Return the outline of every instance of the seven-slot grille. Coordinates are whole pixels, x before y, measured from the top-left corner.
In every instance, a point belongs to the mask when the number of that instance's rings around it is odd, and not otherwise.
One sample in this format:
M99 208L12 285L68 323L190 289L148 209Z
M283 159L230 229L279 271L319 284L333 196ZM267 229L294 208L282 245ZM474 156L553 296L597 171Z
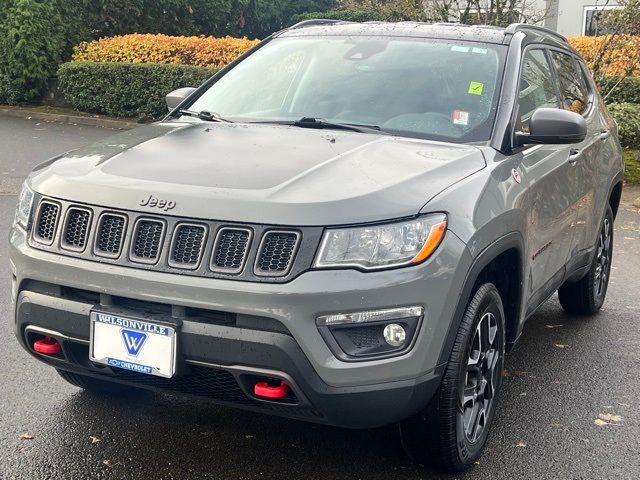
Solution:
M60 206L58 204L44 201L40 205L37 220L35 234L36 239L45 244L51 244L55 236L60 210Z
M106 213L100 217L97 231L95 249L97 255L109 257L118 257L121 253L126 223L126 217L118 214Z
M66 216L66 220L63 232L62 243L64 248L79 250L83 250L87 244L88 231L92 215L91 211L75 207L68 209Z
M287 274L291 266L293 257L298 244L299 236L298 232L274 231L270 231L263 237L256 266L256 274L268 276L281 276Z
M293 263L301 244L306 252L316 248L322 229L315 226L304 244L301 231L277 230L265 225L226 225L222 222L199 220L193 222L174 217L160 218L134 212L116 211L41 198L37 211L30 243L33 247L91 260L127 266L133 262L138 268L168 271L180 269L185 274L200 275L210 277L235 277L239 280L276 282L285 281L293 274L298 274L311 266L312 257L308 254L302 255L301 264ZM245 268L250 261L252 268Z
M134 238L132 244L131 254L132 260L144 263L154 263L158 262L162 242L164 235L164 223L160 221L148 219L140 219L136 224L134 230Z
M243 269L251 237L251 231L246 229L224 228L219 231L216 241L211 266L212 270L221 272L232 273L239 273Z
M184 224L180 224L176 229L173 238L170 261L170 265L180 268L195 268L199 265L204 243L206 232L206 228L200 225Z

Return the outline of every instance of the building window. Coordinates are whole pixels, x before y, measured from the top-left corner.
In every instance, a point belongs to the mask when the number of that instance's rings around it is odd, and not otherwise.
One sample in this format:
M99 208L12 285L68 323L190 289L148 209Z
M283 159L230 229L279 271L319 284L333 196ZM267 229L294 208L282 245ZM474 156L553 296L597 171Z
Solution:
M611 33L607 27L605 21L608 15L614 10L624 8L621 6L608 5L606 6L588 6L584 7L583 34L587 36L603 35Z

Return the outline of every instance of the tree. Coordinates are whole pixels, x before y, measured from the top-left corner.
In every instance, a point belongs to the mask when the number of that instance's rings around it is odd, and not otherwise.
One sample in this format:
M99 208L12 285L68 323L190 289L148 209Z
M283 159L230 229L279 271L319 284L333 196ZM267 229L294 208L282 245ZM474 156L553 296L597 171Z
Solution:
M48 79L54 75L65 43L63 23L55 0L3 0L0 7L0 95L4 101L11 103L31 102L39 100Z
M601 22L605 35L599 35L596 31L596 36L592 38L593 45L589 60L593 75L597 83L601 86L603 98L606 100L617 87L623 82L625 78L634 75L640 68L640 42L637 38L640 34L640 0L619 0L620 9L607 10L607 15ZM615 65L618 81L612 85L604 80L607 78ZM602 1L599 6L606 7L610 5L610 0Z
M538 7L534 0L425 0L425 6L428 17L434 21L458 21L465 24L475 24L505 26L515 22L532 23L538 23L545 19L548 13L547 9Z

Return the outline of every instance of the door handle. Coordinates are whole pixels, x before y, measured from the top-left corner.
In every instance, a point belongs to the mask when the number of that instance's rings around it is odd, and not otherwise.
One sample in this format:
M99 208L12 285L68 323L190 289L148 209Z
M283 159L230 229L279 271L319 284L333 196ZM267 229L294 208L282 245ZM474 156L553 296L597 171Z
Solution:
M602 129L600 135L600 140L605 141L611 136L611 131L606 129Z
M569 160L568 160L570 165L575 166L578 161L581 155L580 151L576 149L571 149L570 151Z

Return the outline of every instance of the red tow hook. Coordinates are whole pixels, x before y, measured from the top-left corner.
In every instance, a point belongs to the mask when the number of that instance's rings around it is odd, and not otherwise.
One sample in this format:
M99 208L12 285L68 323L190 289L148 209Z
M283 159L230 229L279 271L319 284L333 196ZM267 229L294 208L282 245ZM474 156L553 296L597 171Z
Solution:
M255 384L254 389L254 394L259 397L270 399L281 399L287 396L290 390L289 385L284 381L280 381L279 384L274 386L270 385L266 382L260 382Z
M33 348L35 352L46 355L58 355L62 353L61 346L58 341L51 337L47 336L42 339L38 340L33 344Z

